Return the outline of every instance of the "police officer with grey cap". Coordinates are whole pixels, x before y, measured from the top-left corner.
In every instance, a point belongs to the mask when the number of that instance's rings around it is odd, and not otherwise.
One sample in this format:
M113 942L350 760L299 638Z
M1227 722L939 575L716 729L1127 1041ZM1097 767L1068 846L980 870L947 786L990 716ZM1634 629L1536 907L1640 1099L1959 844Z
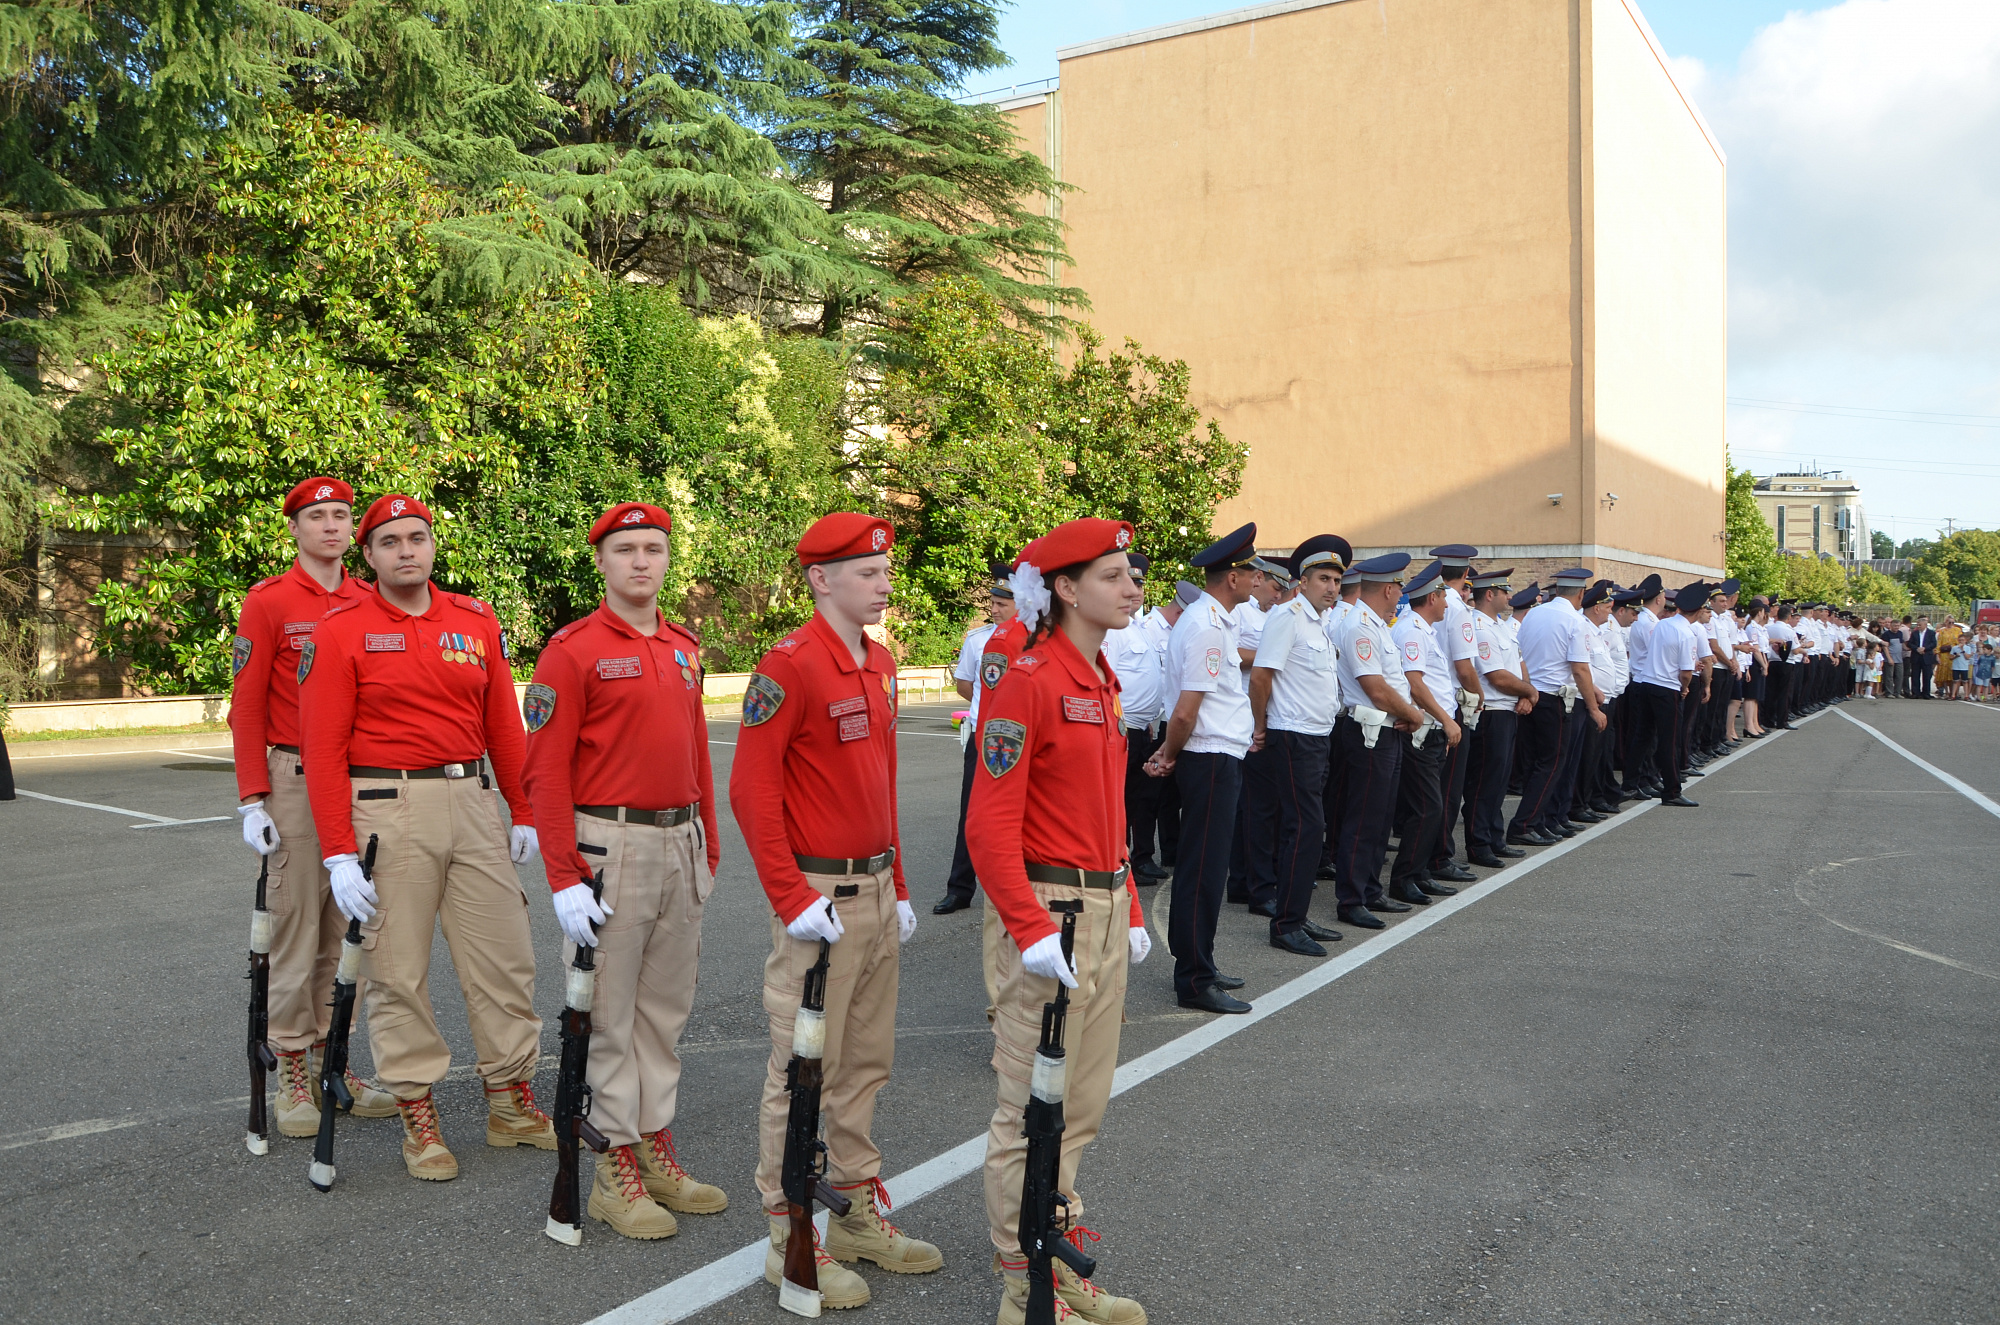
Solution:
M1566 819L1584 722L1601 729L1607 724L1590 670L1590 654L1586 636L1593 629L1577 605L1592 576L1587 568L1570 568L1556 573L1552 600L1530 611L1521 624L1520 649L1528 677L1539 693L1536 705L1521 727L1528 765L1522 797L1507 834L1510 844L1547 845L1580 831Z
M1334 757L1343 763L1339 837L1334 860L1338 914L1342 922L1366 929L1385 928L1373 912L1401 912L1410 908L1385 896L1380 877L1396 802L1403 752L1425 716L1412 702L1409 684L1390 626L1410 559L1406 553L1390 553L1351 565L1346 579L1360 588L1354 605L1345 618L1339 635L1337 672L1345 708L1334 730Z
M1409 609L1391 629L1413 702L1427 718L1411 736L1402 757L1394 828L1399 840L1387 896L1395 901L1415 906L1428 905L1432 896L1449 896L1457 889L1430 877L1427 867L1443 815L1442 777L1447 753L1462 743L1454 673L1433 628L1445 618L1445 589L1436 560L1408 580L1403 589Z
M1277 891L1276 838L1278 821L1276 771L1271 751L1260 744L1245 758L1225 901L1247 905L1253 915L1273 916ZM1293 583L1288 565L1260 554L1251 559L1251 598L1237 608L1239 650L1248 680L1269 614L1291 598Z
M1163 607L1135 617L1126 627L1108 632L1102 648L1118 679L1127 743L1125 794L1132 876L1137 886L1152 886L1168 876L1153 858L1159 794L1166 782L1144 775L1144 764L1158 746L1164 732L1164 656L1167 634L1182 609L1171 601ZM1151 560L1143 554L1127 552L1133 579L1143 587Z
M954 674L957 693L971 704L961 730L963 770L958 824L952 864L944 897L933 906L933 914L949 914L969 907L977 881L965 840L965 821L978 760L978 718L982 689L979 685L984 647L995 631L1015 617L1015 606L1009 566L997 563L991 565L987 607L988 621L971 629L963 641Z
M1526 853L1505 843L1503 804L1511 776L1515 739L1522 708L1532 709L1537 694L1522 673L1512 622L1501 618L1508 605L1510 567L1470 577L1469 591L1475 612L1475 665L1480 673L1482 701L1479 724L1467 733L1466 779L1462 798L1469 863L1487 868L1503 868L1506 858L1518 858Z
M1457 693L1457 705L1468 735L1475 730L1483 712L1483 692L1476 663L1476 614L1466 593L1473 559L1479 556L1478 548L1464 544L1449 544L1432 549L1445 594L1445 612L1433 629L1451 672L1450 682ZM1441 823L1427 866L1427 875L1434 881L1456 883L1475 881L1476 876L1455 861L1455 833L1470 754L1469 741L1463 739L1445 751L1440 776L1443 800Z
M1190 560L1205 576L1205 590L1174 627L1167 646L1166 693L1173 698L1165 737L1145 768L1154 777L1174 776L1181 795L1182 821L1170 903L1169 946L1174 956L1176 992L1181 1006L1219 1013L1246 1013L1252 1006L1225 991L1241 987L1242 979L1220 973L1214 962L1214 938L1227 877L1243 757L1253 747L1253 723L1240 657L1234 609L1247 599L1256 530L1251 523L1214 542Z

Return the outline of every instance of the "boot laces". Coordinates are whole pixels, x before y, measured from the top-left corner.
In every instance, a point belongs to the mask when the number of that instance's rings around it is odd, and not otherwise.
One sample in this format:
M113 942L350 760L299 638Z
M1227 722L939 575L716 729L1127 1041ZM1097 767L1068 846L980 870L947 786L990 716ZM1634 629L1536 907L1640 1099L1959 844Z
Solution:
M612 1151L618 1184L628 1202L636 1203L650 1199L645 1190L636 1155L631 1146L616 1146Z
M1100 1241L1102 1236L1078 1223L1069 1228L1064 1235L1067 1240L1079 1250L1083 1250L1085 1240L1094 1243ZM1070 1277L1074 1279L1083 1293L1093 1299L1106 1294L1093 1284L1091 1280L1064 1266L1060 1268L1067 1271ZM1057 1283L1061 1284L1061 1271L1057 1271Z
M311 1104L310 1074L305 1051L280 1051L280 1091L294 1104Z
M489 1086L487 1090L489 1095L504 1094L508 1095L517 1111L530 1120L540 1123L549 1122L547 1116L537 1105L530 1082L524 1080L496 1089Z
M676 1151L670 1129L663 1128L646 1138L650 1144L653 1158L662 1168L683 1181L691 1181L683 1168L678 1164Z
M862 1182L839 1190L861 1190L867 1193L870 1213L881 1230L890 1238L901 1236L900 1230L885 1217L883 1212L893 1208L885 1186L878 1177L872 1177Z
M439 1120L432 1097L429 1093L419 1099L410 1101L398 1101L406 1125L420 1146L443 1145Z

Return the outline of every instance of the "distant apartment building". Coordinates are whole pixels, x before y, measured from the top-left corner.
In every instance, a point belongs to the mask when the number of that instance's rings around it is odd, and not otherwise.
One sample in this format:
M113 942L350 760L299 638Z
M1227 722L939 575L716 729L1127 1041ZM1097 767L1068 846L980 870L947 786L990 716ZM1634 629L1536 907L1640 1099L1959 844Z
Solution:
M1251 450L1242 494L1217 515L1220 528L1255 519L1263 547L1284 550L1317 531L1343 534L1365 553L1466 540L1527 578L1580 560L1628 583L1655 569L1671 583L1722 572L1726 317L1725 156L1630 0L1281 0L1063 49L1055 87L1001 100L1022 138L1074 189L1059 201L1076 267L1065 275L1089 294L1098 329L1190 363L1193 403Z
M1754 494L1761 513L1774 530L1780 550L1802 554L1827 553L1843 561L1864 561L1871 558L1871 542L1859 483L1836 471L1778 473L1755 479Z

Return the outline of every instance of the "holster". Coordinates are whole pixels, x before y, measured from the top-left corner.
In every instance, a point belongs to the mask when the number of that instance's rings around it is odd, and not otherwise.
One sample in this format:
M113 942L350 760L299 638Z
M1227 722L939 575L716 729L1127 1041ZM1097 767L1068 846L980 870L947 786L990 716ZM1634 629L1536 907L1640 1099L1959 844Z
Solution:
M1363 731L1364 748L1372 750L1376 745L1383 727L1393 724L1389 713L1363 705L1354 705L1351 710L1352 715Z
M1461 688L1457 691L1460 709L1459 720L1467 731L1476 730L1484 703L1482 692Z
M1573 684L1565 684L1558 692L1566 715L1572 711L1575 704L1580 697L1580 688Z

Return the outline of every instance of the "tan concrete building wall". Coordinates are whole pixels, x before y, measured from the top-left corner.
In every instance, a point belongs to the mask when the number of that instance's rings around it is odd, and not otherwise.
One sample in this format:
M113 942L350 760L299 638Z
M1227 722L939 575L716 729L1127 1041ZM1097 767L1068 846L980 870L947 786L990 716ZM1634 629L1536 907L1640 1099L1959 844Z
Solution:
M1282 549L1317 531L1340 532L1361 549L1467 541L1517 559L1598 557L1707 569L1721 560L1721 325L1701 326L1722 273L1702 271L1698 295L1656 338L1691 332L1712 342L1669 363L1666 382L1644 381L1645 335L1622 324L1658 292L1639 278L1620 284L1615 326L1591 328L1590 288L1644 242L1644 227L1629 226L1599 261L1587 246L1592 0L1292 1L1151 35L1062 51L1060 91L1010 108L1025 144L1058 158L1076 283L1091 295L1095 326L1191 364L1194 403L1252 449L1242 495L1217 515L1221 528L1255 518L1263 546ZM1656 106L1672 84L1622 88L1607 118L1619 125L1618 151L1661 152L1669 162L1664 226L1712 231L1712 243L1645 257L1659 283L1676 290L1676 264L1720 261L1720 163L1698 193L1682 189L1690 154ZM1600 394L1616 403L1620 458L1601 467L1622 500L1603 512L1591 407ZM1711 403L1714 435L1693 435L1679 421ZM1669 427L1641 421L1655 400L1676 402ZM1684 106L1683 137L1707 140ZM1596 344L1618 350L1600 372Z

